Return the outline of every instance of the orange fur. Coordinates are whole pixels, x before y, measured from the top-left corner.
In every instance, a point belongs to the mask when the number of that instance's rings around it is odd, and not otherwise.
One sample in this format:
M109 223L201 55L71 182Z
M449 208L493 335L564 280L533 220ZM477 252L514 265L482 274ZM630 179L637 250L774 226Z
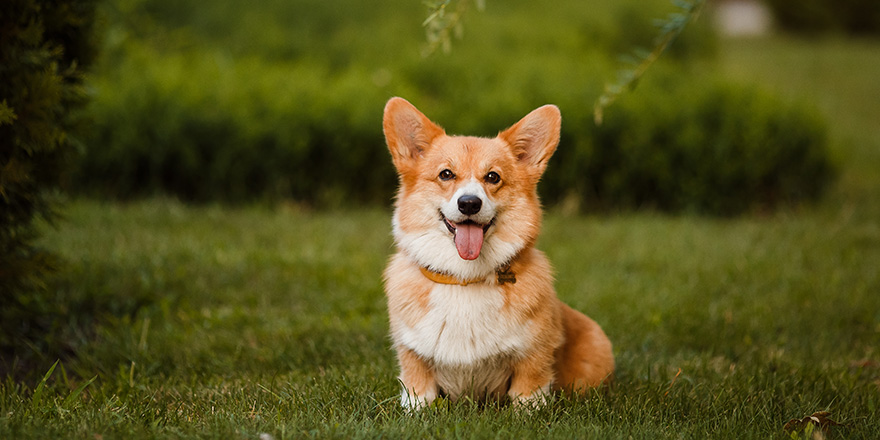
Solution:
M493 398L505 394L519 402L543 402L551 388L583 392L610 379L615 366L610 342L596 322L564 304L556 297L549 261L534 246L540 230L541 210L535 187L559 141L560 115L556 106L540 107L493 139L448 135L403 98L392 98L386 106L383 124L387 144L401 181L394 213L394 232L397 249L384 274L392 338L398 354L403 387L402 403L409 408L420 408L444 393L454 399L464 395ZM500 268L508 267L516 282L494 277ZM480 199L476 211L463 205L465 199ZM444 274L429 280L423 270ZM468 280L465 286L454 282Z

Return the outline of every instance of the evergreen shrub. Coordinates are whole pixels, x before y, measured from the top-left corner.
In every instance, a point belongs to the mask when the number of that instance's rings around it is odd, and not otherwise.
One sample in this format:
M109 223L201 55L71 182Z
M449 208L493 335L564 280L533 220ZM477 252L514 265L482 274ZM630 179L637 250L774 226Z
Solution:
M37 293L45 290L48 276L59 263L52 253L36 247L37 221L54 219L53 204L66 170L76 149L76 111L84 102L81 75L82 69L93 61L95 47L91 39L95 5L94 0L4 0L0 5L0 349L3 354L13 346L22 343L15 338L34 331L28 318L40 314L51 306Z

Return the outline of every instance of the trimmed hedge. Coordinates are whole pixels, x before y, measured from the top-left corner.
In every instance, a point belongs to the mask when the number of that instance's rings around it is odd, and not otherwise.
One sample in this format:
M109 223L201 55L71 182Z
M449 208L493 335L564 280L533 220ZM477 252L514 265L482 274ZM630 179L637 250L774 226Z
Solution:
M91 143L95 147L81 164L78 184L90 193L113 197L132 197L169 193L188 201L218 200L244 203L255 198L294 199L314 203L337 204L350 199L365 202L381 202L395 181L386 151L382 150L381 109L385 96L361 87L365 74L356 71L334 76L321 67L266 64L255 61L240 62L227 69L218 69L214 60L180 55L156 64L146 60L119 67L118 78L96 84L99 98L90 112L96 123ZM215 88L194 87L197 81L210 81Z
M589 209L622 209L649 208L675 212L691 212L727 215L772 208L778 205L818 198L836 174L827 154L827 130L816 110L808 106L786 103L759 89L720 82L697 87L692 84L663 85L651 82L612 108L602 126L591 128L586 120L564 121L577 126L563 131L562 144L543 183L545 200L550 203L575 200Z
M170 193L185 200L248 202L258 199L292 199L318 206L390 202L397 182L381 133L381 109L389 96L404 96L450 132L491 136L541 104L556 103L563 111L563 142L540 190L547 204L576 199L585 210L648 207L666 210L729 214L817 197L831 177L822 123L812 113L773 99L763 92L714 81L696 84L685 66L688 59L707 57L714 45L691 36L712 35L700 26L685 34L676 54L651 71L648 82L609 110L606 124L597 128L591 121L591 105L618 63L607 52L644 39L619 30L620 20L648 23L663 2L608 2L587 14L579 1L561 2L552 11L530 2L513 2L505 8L467 16L465 40L457 41L451 55L419 58L418 10L402 0L378 11L358 7L350 13L360 16L357 39L345 25L303 36L297 22L334 15L339 4L321 3L312 11L283 2L263 7L280 11L274 22L265 8L248 9L244 15L262 17L262 42L251 50L212 44L232 44L221 30L235 27L209 12L189 28L160 23L178 15L150 12L137 21L156 25L148 32L112 26L110 54L93 84L97 95L90 112L97 125L76 180L85 193L124 198ZM307 42L296 40L294 54L282 55L278 49L288 26L302 39L314 39L315 54L304 54ZM144 2L160 12L163 0ZM411 16L392 13L398 5ZM190 9L174 3L181 14Z

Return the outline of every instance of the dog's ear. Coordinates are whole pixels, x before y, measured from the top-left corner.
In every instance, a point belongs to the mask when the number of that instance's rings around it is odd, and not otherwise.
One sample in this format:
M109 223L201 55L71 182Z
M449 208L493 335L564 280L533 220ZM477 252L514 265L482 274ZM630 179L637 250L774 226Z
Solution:
M531 168L538 178L545 169L550 158L554 152L559 142L561 125L561 113L555 105L545 105L531 112L514 125L500 133L498 137L508 143L511 147L518 160Z
M388 101L384 109L383 126L386 142L391 154L395 166L400 170L423 154L430 146L432 141L437 137L445 133L443 129L432 122L415 107L403 98L395 97Z

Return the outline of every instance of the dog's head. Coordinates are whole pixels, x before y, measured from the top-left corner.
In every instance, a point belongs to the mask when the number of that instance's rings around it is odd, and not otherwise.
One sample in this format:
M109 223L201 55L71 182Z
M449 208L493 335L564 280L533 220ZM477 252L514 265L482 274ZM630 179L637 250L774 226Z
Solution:
M464 278L486 276L510 261L524 248L533 244L539 232L541 216L536 185L559 141L561 116L557 107L549 105L538 108L493 139L461 136L450 136L403 98L392 98L385 107L383 125L387 144L400 177L400 184L394 217L394 236L399 247L422 266Z

